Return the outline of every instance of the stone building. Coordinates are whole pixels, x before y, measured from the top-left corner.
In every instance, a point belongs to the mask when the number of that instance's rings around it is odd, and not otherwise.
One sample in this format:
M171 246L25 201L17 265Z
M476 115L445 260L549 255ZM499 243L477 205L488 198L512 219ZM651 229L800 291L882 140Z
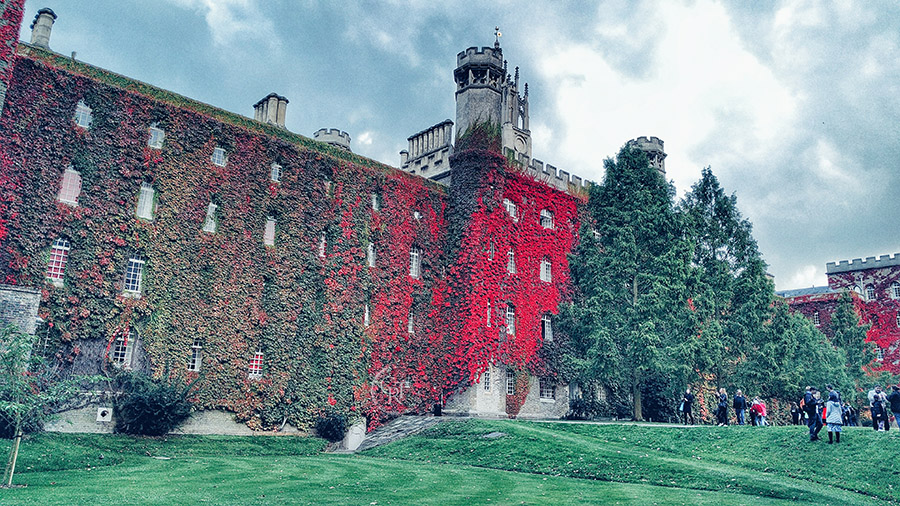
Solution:
M468 49L457 56L457 130L487 121L499 126L500 153L480 151L455 140L450 119L412 136L399 170L353 154L347 132L321 128L311 140L284 128L288 99L273 92L255 104L252 118L225 111L53 52L51 33L56 14L43 8L34 19L32 43L3 40L0 80L6 89L0 119L0 205L6 220L0 239L0 274L10 284L39 289L44 340L78 372L111 374L120 369L168 370L187 379L203 374L196 400L199 409L228 411L252 428L304 426L325 409L340 409L366 416L373 424L395 412L430 410L436 402L451 412L496 416L558 417L567 411L569 390L542 362L542 351L555 346L553 328L559 305L569 297L568 257L577 242L586 185L581 179L531 158L527 84L520 95L518 72L510 76L499 46ZM5 23L21 23L22 0L3 2ZM665 158L659 140L655 160ZM508 154L520 168L509 170Z

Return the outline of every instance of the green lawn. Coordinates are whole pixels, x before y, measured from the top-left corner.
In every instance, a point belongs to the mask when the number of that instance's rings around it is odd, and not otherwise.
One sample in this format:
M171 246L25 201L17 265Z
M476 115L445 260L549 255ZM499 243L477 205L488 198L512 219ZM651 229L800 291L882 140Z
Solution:
M800 428L703 427L679 428L470 420L447 422L423 434L355 455L321 454L322 440L297 437L210 437L188 436L152 439L102 435L40 434L24 440L15 482L28 487L0 491L1 505L161 504L535 504L656 504L775 505L802 502L815 505L900 504L900 468L893 466L900 452L899 432L879 433L863 429L848 431L840 446L806 442ZM506 435L496 438L482 437L496 430ZM8 447L8 441L0 441L0 452Z

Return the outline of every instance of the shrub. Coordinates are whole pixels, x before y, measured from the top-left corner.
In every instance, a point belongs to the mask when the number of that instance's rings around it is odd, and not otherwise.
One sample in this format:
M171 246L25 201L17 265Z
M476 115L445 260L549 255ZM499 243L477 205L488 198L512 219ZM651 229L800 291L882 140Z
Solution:
M191 404L187 397L197 380L180 388L171 380L150 378L147 374L136 372L125 372L116 378L120 394L114 402L114 413L116 420L115 431L127 434L157 436L166 434L176 428L190 416Z
M346 415L335 413L329 413L319 417L316 422L316 431L319 436L331 442L336 442L343 439L348 427L348 420Z

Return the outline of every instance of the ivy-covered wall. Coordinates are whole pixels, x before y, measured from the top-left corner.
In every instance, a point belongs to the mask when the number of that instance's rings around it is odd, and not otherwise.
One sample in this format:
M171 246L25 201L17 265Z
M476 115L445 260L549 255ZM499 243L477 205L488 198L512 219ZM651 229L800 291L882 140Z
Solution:
M0 281L42 288L41 314L58 357L80 373L111 369L109 354L117 338L129 335L136 350L131 363L155 373L192 377L186 367L196 339L203 348L197 407L231 410L252 427L273 427L287 422L303 427L324 410L357 411L376 423L390 412L427 408L476 380L489 362L508 364L528 373L553 376L541 359L541 315L552 314L569 292L567 255L576 241L578 199L513 172L495 151L467 151L454 164L473 181L469 191L452 201L442 186L308 139L30 46L21 46L0 125L0 152L3 162L4 235L0 235ZM52 244L61 237L71 245L62 283L52 283L45 277ZM126 267L133 254L145 259L140 298L123 293ZM79 171L83 184L75 206L57 200L66 167ZM135 217L142 184L153 186L153 219ZM76 126L74 116L79 101L92 109L89 128ZM516 307L516 335L505 335L506 305ZM258 351L263 354L262 377L249 378L251 360ZM147 145L153 125L166 133L160 150ZM216 231L202 231L209 204L215 204ZM263 244L268 217L276 221L274 246ZM228 161L223 168L210 160L215 148L224 148ZM540 261L552 263L552 282L540 281ZM541 227L539 213L544 209L553 212L554 228ZM517 202L518 219L511 219L501 202L505 198ZM421 274L411 276L411 253L420 251ZM507 274L507 250L515 250L516 275ZM282 166L280 182L270 180L271 164ZM374 244L375 267L369 267L369 244ZM488 328L487 302L492 309Z

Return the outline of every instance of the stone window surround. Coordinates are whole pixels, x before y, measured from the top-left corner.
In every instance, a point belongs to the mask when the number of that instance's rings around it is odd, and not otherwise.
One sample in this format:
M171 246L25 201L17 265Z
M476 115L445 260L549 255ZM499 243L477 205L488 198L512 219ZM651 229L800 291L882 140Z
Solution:
M136 254L132 254L128 260L123 285L123 294L130 297L139 298L142 292L142 284L143 272L146 262L141 255Z
M555 402L556 398L556 385L552 383L550 379L541 377L543 378L539 378L539 396L541 402Z

